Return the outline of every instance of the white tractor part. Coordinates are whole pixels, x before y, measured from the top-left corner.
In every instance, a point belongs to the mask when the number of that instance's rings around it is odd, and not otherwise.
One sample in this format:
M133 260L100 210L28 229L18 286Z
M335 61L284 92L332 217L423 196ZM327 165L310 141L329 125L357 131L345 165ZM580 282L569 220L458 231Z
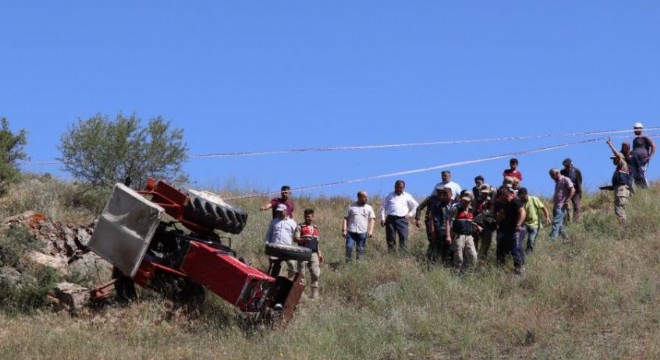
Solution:
M150 241L166 211L160 206L151 202L135 191L120 183L117 183L96 225L88 247L97 254L119 269L125 276L134 277L148 248Z

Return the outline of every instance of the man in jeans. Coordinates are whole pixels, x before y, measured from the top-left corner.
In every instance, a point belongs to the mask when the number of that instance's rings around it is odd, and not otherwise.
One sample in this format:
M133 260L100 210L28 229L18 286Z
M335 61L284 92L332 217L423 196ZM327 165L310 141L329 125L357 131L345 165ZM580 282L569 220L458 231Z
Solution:
M372 238L376 215L371 205L367 204L368 196L364 190L357 193L357 201L351 204L348 209L342 223L342 236L346 241L346 263L351 262L353 249L357 244L357 251L356 258L358 260L364 256L365 252L367 238Z
M549 224L549 214L544 205L538 197L529 195L527 188L523 187L518 190L518 197L523 204L526 212L526 216L521 235L521 246L527 236L527 242L525 250L531 253L534 249L536 239L539 231L542 227L543 223L539 213L542 212L544 217L545 224Z
M632 142L632 174L634 179L635 185L639 186L642 188L648 188L648 181L646 178L646 172L649 162L655 153L656 145L650 137L642 135L643 130L643 126L640 122L633 125L635 137Z
M582 192L582 175L580 170L575 166L570 158L566 158L562 163L564 167L560 172L563 176L568 177L572 182L575 188L575 194L572 199L573 211L572 217L569 211L568 213L567 211L566 222L573 221L578 221L580 212L580 207Z
M576 190L572 182L568 177L561 175L560 170L555 168L549 170L550 177L556 182L553 198L553 214L552 229L550 235L550 239L555 242L560 235L563 239L569 239L563 227L563 220L568 210L568 204L571 202Z
M496 256L498 264L503 265L509 252L512 255L514 264L514 272L517 274L523 274L524 256L520 244L520 234L526 215L524 207L522 203L517 197L514 189L507 187L503 187L498 190L497 197L497 202L495 205L496 217L498 225L497 244Z
M381 215L381 226L386 228L386 238L388 249L392 254L396 249L396 239L397 233L399 238L399 247L402 252L407 252L408 224L407 218L413 216L419 203L408 193L404 191L406 183L402 180L397 180L394 187L394 191L387 195L382 204Z

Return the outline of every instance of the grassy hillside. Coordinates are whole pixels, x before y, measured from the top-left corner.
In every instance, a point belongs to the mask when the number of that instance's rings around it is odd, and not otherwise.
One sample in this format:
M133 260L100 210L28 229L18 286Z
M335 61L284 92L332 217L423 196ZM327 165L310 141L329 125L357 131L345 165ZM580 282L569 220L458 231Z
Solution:
M547 239L549 229L542 230L535 253L528 257L524 276L513 275L510 265L496 268L491 258L475 273L460 277L441 267L428 268L423 261L426 243L423 229L412 229L409 256L388 256L382 227L367 244L367 258L361 262L344 265L344 242L341 238L341 219L351 198L296 198L296 220L301 221L303 208L314 207L327 261L322 266L320 300L303 299L289 328L273 330L250 326L235 309L210 293L200 313L189 314L154 294L142 290L140 300L125 307L113 306L97 311L85 311L74 316L45 309L31 314L19 312L0 313L0 350L2 358L189 359L440 359L480 358L660 359L660 281L660 204L660 186L646 191L638 191L628 208L629 226L620 229L613 212L611 193L590 194L584 201L586 208L580 223L569 226L570 243L550 243ZM59 221L88 223L96 214L84 209L94 199L77 196L72 186L52 179L32 178L15 187L10 196L0 200L0 215L8 216L26 210L38 210ZM266 198L238 200L235 204L250 212L247 228L232 240L233 247L257 267L266 267L262 241L271 213L257 211ZM369 201L377 208L378 198Z

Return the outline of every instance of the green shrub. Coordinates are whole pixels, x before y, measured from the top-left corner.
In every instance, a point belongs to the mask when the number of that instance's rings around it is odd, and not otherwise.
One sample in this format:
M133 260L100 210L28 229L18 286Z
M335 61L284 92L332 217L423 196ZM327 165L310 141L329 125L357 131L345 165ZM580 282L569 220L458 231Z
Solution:
M16 268L20 266L20 259L30 250L37 249L39 245L36 238L31 234L23 226L12 224L0 237L0 267L8 266Z
M24 160L28 159L27 155L23 150L23 146L27 145L26 134L26 130L21 130L15 135L9 128L9 122L4 116L0 120L0 194L4 194L9 184L20 178L20 170L17 164L18 160Z
M29 211L37 211L54 220L72 223L89 223L100 213L107 199L110 189L101 188L87 191L80 185L52 178L48 175L23 174L21 182L11 184L6 194L0 200L0 215L9 216Z
M50 291L59 278L53 269L39 265L32 265L22 261L29 251L38 249L40 245L35 237L22 226L16 225L11 225L0 238L0 268L7 269L13 269L15 276L0 276L0 308L6 312L30 312L48 305L46 294Z
M13 282L4 278L0 278L0 309L9 314L20 313L32 313L39 309L45 308L50 305L47 295L59 280L59 277L53 269L45 266L34 266L36 267L24 270L18 282Z

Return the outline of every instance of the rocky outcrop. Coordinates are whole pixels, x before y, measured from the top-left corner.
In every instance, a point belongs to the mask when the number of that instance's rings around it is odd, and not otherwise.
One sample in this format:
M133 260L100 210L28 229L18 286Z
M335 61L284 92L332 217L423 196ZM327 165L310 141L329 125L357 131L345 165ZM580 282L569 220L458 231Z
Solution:
M78 311L86 306L90 297L90 290L79 285L67 282L59 282L49 294L50 300L58 309L65 310L72 312Z
M110 264L92 252L88 250L87 246L94 228L94 223L82 226L66 225L51 220L41 213L29 211L24 213L3 219L0 223L0 230L5 230L14 225L20 225L27 229L29 233L35 237L39 245L36 250L29 251L24 259L33 265L50 267L63 279L49 294L50 299L58 309L65 309L71 311L76 311L85 305L89 299L90 288L64 281L70 274L82 274L96 272L102 267L111 268ZM26 276L16 269L7 267L2 269L0 277L7 283L20 284L22 276Z

